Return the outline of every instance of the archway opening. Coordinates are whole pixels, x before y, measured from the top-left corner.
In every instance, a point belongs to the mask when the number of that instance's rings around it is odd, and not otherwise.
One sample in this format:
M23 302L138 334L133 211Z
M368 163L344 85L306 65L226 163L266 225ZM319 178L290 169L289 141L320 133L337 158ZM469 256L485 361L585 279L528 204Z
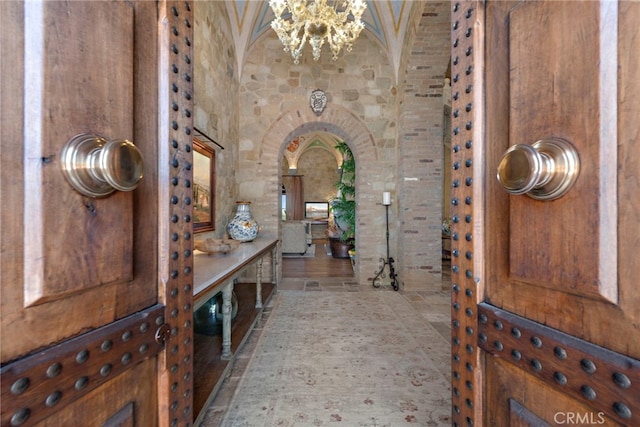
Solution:
M273 122L263 137L261 154L262 164L270 170L269 175L274 179L268 183L260 183L261 187L267 185L274 190L268 193L268 200L260 200L263 206L271 205L273 214L264 217L265 228L277 230L278 236L282 238L282 224L281 195L283 183L283 168L288 174L289 164L284 159L286 149L294 139L303 136L323 133L330 135L336 141L343 141L348 144L358 165L356 185L359 189L363 185L375 181L374 172L371 168L362 169L360 163L372 165L378 161L377 150L370 132L357 116L339 106L329 105L320 117L314 115L309 108L288 111ZM371 253L377 249L369 245L364 253L369 253L369 259L364 259L355 267L354 276L356 282L366 284L366 273L360 277L360 271L375 271L377 257ZM372 210L368 199L360 200L361 195L357 194L358 223L371 223L376 221L369 217ZM358 239L376 240L368 235L377 232L373 227L357 227L356 252L360 253ZM364 194L368 194L371 188L365 188ZM251 183L247 181L242 184L247 186ZM332 148L333 142L327 146Z

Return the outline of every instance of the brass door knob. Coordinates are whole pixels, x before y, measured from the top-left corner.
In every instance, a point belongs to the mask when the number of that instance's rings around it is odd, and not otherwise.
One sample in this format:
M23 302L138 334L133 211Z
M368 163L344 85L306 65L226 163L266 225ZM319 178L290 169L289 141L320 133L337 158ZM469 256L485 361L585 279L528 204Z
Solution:
M531 145L519 144L510 147L503 155L498 165L497 178L508 193L516 195L525 194L537 200L551 200L559 198L567 192L576 181L579 171L579 156L573 145L563 139L551 138L538 141Z
M95 198L104 197L116 191L131 191L136 188L144 173L144 164L142 154L134 144L127 140L116 140L108 141L100 136L88 134L80 134L70 139L64 147L61 153L61 162L63 173L71 185L79 192L84 195Z

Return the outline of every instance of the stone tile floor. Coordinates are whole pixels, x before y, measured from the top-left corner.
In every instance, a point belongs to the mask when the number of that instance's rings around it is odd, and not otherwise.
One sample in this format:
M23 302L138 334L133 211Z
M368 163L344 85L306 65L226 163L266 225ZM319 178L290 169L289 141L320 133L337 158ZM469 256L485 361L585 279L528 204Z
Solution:
M237 354L232 368L229 375L224 381L219 391L209 406L200 424L201 427L211 427L220 426L245 370L253 355L261 333L273 307L270 301L265 307L262 314L244 345ZM447 265L443 261L443 274L441 290L427 291L398 291L415 309L417 313L433 326L446 341L450 348L450 297L450 271ZM283 278L278 287L278 292L394 292L390 285L383 285L379 288L358 285L352 278L317 278L311 279ZM434 359L439 371L446 377L450 378L450 357Z

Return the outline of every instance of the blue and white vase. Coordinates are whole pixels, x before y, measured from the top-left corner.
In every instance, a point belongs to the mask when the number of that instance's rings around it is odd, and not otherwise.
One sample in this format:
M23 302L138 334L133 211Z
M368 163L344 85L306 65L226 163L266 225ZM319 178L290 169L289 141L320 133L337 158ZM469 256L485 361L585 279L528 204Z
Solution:
M241 201L237 201L236 214L232 220L227 226L227 231L232 239L242 242L248 242L254 240L257 236L259 229L257 222L252 217L250 210L250 206L251 202Z

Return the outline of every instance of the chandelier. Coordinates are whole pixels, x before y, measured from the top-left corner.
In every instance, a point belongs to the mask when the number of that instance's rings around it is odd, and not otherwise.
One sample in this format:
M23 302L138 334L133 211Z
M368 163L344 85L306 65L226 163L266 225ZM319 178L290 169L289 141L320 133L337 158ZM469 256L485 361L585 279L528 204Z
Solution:
M331 48L333 61L337 60L338 55L343 47L349 52L364 26L364 24L360 19L366 8L366 0L270 0L269 4L275 15L275 19L271 22L271 26L276 32L284 47L284 52L291 52L295 64L298 64L303 48L307 42L312 46L314 61L319 60L322 47L326 40Z

